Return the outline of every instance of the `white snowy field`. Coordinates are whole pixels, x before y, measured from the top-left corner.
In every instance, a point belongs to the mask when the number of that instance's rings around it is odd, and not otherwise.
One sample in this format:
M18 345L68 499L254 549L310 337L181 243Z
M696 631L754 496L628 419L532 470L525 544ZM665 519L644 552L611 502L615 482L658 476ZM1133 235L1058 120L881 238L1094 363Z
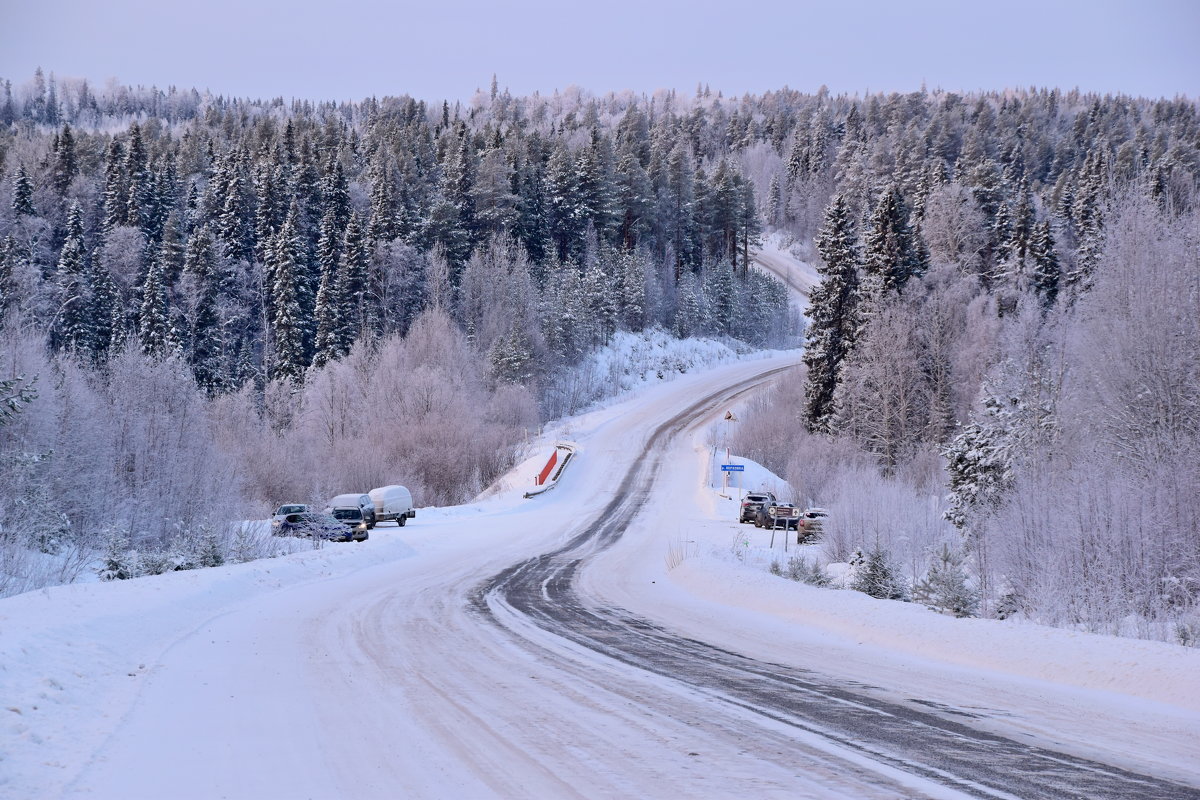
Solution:
M755 753L753 743L732 739L683 715L658 713L664 697L694 705L687 688L554 642L540 658L470 612L464 600L473 586L511 563L553 547L604 506L650 430L712 389L797 360L796 353L720 366L639 390L620 403L564 422L483 501L446 509L423 508L406 528L380 526L364 544L335 544L266 561L117 582L59 587L0 600L0 798L679 797L896 797L896 790L869 780L870 764L848 775L823 768L785 770ZM851 591L818 589L770 575L763 567L767 533L735 522L734 502L715 488L709 429L726 409L716 407L670 444L650 503L617 545L587 563L580 590L690 636L759 658L867 683L883 695L973 711L978 726L1015 738L1200 787L1200 651L1162 643L1126 640L992 620L956 620L904 603L875 600ZM559 437L577 442L579 453L554 490L527 501L521 497ZM904 796L958 797L956 792L911 779ZM747 483L769 478L748 465Z

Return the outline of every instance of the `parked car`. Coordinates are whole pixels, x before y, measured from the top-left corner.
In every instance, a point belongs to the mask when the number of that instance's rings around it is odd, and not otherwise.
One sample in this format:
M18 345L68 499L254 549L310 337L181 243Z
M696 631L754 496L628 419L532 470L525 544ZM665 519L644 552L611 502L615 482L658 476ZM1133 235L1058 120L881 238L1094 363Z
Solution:
M406 487L397 485L390 485L373 489L368 493L374 505L376 525L380 521L394 520L400 526L404 526L408 519L416 516L411 493Z
M278 534L284 518L290 514L305 513L312 511L311 507L306 504L293 503L280 505L274 513L270 522L271 530L273 534Z
M770 492L761 491L748 493L743 500L740 508L739 521L741 523L753 522L764 503L768 504L776 502L774 494Z
M754 524L758 527L794 529L798 529L802 514L801 509L791 503L782 503L774 502L761 504L755 516Z
M822 508L812 507L806 509L802 512L798 528L798 540L819 538L823 531L822 521L828 516L828 512Z
M276 535L296 536L323 539L333 541L365 541L369 535L365 528L350 528L332 515L312 512L300 512L284 515Z
M376 520L375 504L368 494L349 493L336 496L327 503L324 513L331 514L347 526L369 530L374 527Z

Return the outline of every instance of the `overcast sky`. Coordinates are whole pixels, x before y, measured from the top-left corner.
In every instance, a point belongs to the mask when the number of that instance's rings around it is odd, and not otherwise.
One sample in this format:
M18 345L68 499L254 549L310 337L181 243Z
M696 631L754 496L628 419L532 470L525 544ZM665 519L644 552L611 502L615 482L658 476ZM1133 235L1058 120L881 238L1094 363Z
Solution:
M429 101L467 99L497 74L500 86L520 95L578 85L595 92L673 88L690 93L701 81L728 95L789 87L810 92L824 84L835 92L910 91L922 86L959 90L1046 86L1154 96L1200 95L1200 0L843 0L823 3L810 0L611 0L583 3L566 0L509 0L502 2L343 0L333 3L273 0L207 0L188 4L163 0L0 0L0 77L25 84L38 66L59 76L84 77L101 86L109 77L128 84L206 88L224 95L342 100L405 93Z

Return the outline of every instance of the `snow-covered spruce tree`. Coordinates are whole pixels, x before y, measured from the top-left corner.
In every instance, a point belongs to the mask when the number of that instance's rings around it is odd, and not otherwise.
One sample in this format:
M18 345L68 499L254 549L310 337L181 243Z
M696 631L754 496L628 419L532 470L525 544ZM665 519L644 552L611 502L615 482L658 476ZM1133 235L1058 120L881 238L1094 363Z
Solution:
M705 272L704 294L710 298L710 318L714 333L723 336L732 335L737 311L737 289L733 269L728 261L722 260L708 266Z
M1091 288L1096 266L1104 250L1105 240L1105 224L1109 168L1107 153L1107 143L1099 142L1089 152L1081 170L1071 211L1075 235L1078 243L1076 265L1065 277L1066 288L1077 294Z
M930 609L960 617L973 617L979 611L979 594L970 586L968 576L964 566L964 555L959 551L950 549L949 544L943 544L942 549L933 555L926 575L913 586L913 600L926 606Z
M805 421L811 432L830 432L833 413L835 392L840 381L843 362L853 346L859 323L858 254L851 210L844 195L838 194L827 209L824 226L814 241L823 263L817 268L824 280L811 292L809 314L811 322L806 332L804 362L808 368Z
M56 140L52 170L51 183L57 193L61 196L65 196L79 170L74 135L69 124L64 124L62 130Z
M316 326L314 364L321 366L344 355L348 350L343 350L341 346L340 328L342 324L339 282L340 271L336 253L330 250L331 237L324 232L318 246L318 264L321 277L315 301L315 312ZM332 216L327 216L325 220L331 220Z
M89 354L93 344L91 308L92 291L86 261L86 249L80 205L75 201L68 211L65 240L58 260L55 279L59 289L59 308L52 331L52 343L62 349L80 353L86 358Z
M783 205L782 196L782 192L779 181L779 174L772 175L768 190L766 214L767 214L767 222L771 225L778 225L782 220Z
M119 138L114 137L106 149L104 163L104 181L102 193L102 211L101 230L104 234L127 223L126 209L127 183L123 167L124 155L123 146Z
M1003 421L1008 415L1000 398L989 396L984 401L985 413L983 417L967 425L951 442L943 453L947 461L947 472L950 495L945 518L969 536L973 519L980 515L985 516L997 507L1012 484L1013 472L1008 431Z
M126 317L121 294L110 272L101 262L98 253L94 253L90 265L91 272L92 300L90 314L93 338L92 343L92 357L97 364L103 364L124 345L128 333Z
M1060 380L1050 337L1054 334L1043 325L1041 309L1027 308L1009 326L1009 342L1005 348L1013 355L994 367L983 386L981 408L944 451L950 493L945 518L972 540L982 521L994 513L1012 487L1014 471L1018 461L1026 461L1047 453L1051 442L1057 435Z
M1061 276L1061 270L1049 221L1045 220L1034 228L1028 252L1033 263L1032 267L1031 286L1040 298L1045 307L1053 306L1057 298Z
M850 586L853 590L862 592L876 598L885 599L908 600L908 593L898 568L894 563L889 552L883 548L881 544L876 543L866 555L865 561L856 572Z
M863 278L860 294L865 304L876 307L888 298L900 293L909 279L923 272L924 267L914 233L910 225L907 206L898 186L893 183L881 196L872 213L866 233L863 254Z
M492 376L497 382L523 385L534 375L534 358L531 347L520 322L516 322L506 335L495 340L488 354Z
M11 209L16 216L36 216L36 211L32 203L33 185L23 165L18 166L12 185Z
M111 528L102 533L103 551L100 563L97 569L97 574L101 581L125 580L137 577L141 574L139 567L139 560L136 552L131 549L130 539L117 529Z
M195 306L190 318L189 345L185 355L198 385L211 396L220 391L223 385L223 367L224 333L219 319L220 280L214 259L211 235L206 226L193 231L187 243L184 260L184 271L195 284L197 296Z
M146 149L141 126L135 122L130 127L128 134L128 144L125 152L124 171L127 182L124 217L128 226L141 227L144 205L148 199L148 187L151 176L149 166L149 159Z
M278 235L273 249L270 270L272 281L270 286L271 312L270 324L274 347L274 362L271 366L271 377L289 379L294 382L300 382L307 367L306 339L311 325L304 315L301 298L304 279L303 268L297 255L302 246L296 228L295 203L293 208Z
M684 338L698 334L706 330L708 325L706 298L702 286L694 274L686 272L679 283L673 329L677 336Z
M624 329L632 331L640 331L645 327L647 315L646 266L640 255L631 251L624 251L620 256L618 262L620 281L620 320Z
M161 358L167 356L173 348L167 298L167 289L161 259L151 255L152 258L142 291L142 300L137 320L138 336L142 353L153 358Z

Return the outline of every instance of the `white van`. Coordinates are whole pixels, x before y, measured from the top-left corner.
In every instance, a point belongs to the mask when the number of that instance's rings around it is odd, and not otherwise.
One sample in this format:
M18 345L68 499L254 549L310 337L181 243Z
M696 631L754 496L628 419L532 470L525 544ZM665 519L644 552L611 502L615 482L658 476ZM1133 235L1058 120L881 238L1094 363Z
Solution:
M373 502L376 522L387 520L395 520L399 526L404 526L408 519L416 516L411 493L406 487L397 485L389 485L371 490L368 495Z
M375 505L368 494L349 493L336 496L329 501L324 511L352 528L362 527L367 530L372 529L376 522Z

